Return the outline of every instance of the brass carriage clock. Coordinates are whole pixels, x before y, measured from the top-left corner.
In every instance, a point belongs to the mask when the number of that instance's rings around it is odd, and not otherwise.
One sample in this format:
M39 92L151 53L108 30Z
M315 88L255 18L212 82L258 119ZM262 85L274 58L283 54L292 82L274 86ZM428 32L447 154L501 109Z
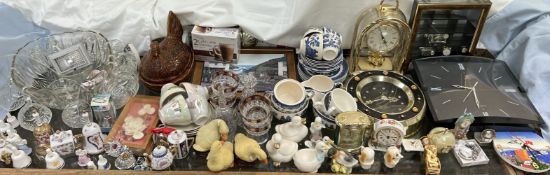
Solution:
M396 0L395 6L387 4L382 0L377 7L366 9L361 12L355 23L354 38L352 42L351 59L353 66L351 72L362 70L366 71L371 70L383 70L394 71L402 73L407 68L402 66L406 58L406 50L409 44L411 31L406 22L406 19L402 11L398 7L400 2Z

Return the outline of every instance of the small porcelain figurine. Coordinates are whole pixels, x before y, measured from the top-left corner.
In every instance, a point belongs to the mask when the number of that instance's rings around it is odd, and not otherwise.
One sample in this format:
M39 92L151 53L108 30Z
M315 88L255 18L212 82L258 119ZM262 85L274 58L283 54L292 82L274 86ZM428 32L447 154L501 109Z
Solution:
M59 169L63 168L65 163L63 158L60 157L58 153L54 152L50 149L47 149L46 151L47 153L45 157L46 167L48 169Z
M13 164L12 164L14 168L19 169L28 167L31 163L32 161L31 157L27 155L24 151L20 150L14 150L12 154L11 155L11 160Z
M10 125L13 129L17 128L20 124L17 118L9 113L7 113L6 122L10 124Z
M146 153L144 153L143 156L138 157L136 161L136 164L133 169L137 171L149 171L152 169L149 167L150 163L149 155Z
M331 170L336 173L350 174L351 173L354 166L358 164L358 160L353 157L353 155L348 152L333 147L329 150L328 154L332 159Z
M314 121L313 123L312 121L310 128L309 127L310 135L310 140L314 142L322 139L322 134L321 130L326 127L322 124L322 120L320 117L316 117Z
M298 144L295 142L283 139L281 135L277 133L276 133L272 136L271 140L268 141L266 145L266 149L269 155L269 156L273 161L274 166L278 167L281 163L285 163L290 161L294 155L298 150Z
M106 158L103 157L103 155L99 155L98 158L97 165L99 170L110 170L111 165Z
M403 156L402 157L401 152L398 147L393 146L389 146L384 156L384 163L386 167L390 168L394 168L398 163Z
M207 166L210 171L218 172L229 168L233 166L234 159L233 148L233 144L229 142L219 141L215 141L212 145L209 153L207 157Z
M359 159L360 164L362 168L366 170L366 169L370 169L370 168L374 162L375 151L371 148L369 147L365 147L361 146L361 149Z
M27 146L27 141L26 139L22 139L14 130L8 130L6 131L7 135L6 141L11 144L17 147L17 149L22 150L28 155L33 152L31 148Z
M472 113L466 113L459 117L455 123L455 127L453 130L454 135L457 140L464 139L466 138L466 135L469 130L470 125L474 122L475 119Z
M0 120L0 137L3 138L7 137L7 131L13 131L13 130L12 126L8 123L7 123L2 120Z
M440 174L441 166L441 164L439 159L437 156L437 148L435 145L429 144L429 141L426 141L427 144L424 145L424 155L426 174L428 174L435 175Z
M302 118L299 116L294 116L291 121L283 124L277 125L275 128L276 132L280 134L284 139L292 141L297 143L301 141L306 137L308 133L308 129L302 122Z
M87 155L87 151L86 150L78 149L80 150L76 150L75 153L78 157L78 165L82 167L88 166L87 165L87 163L91 161L90 157Z
M167 148L164 146L160 146L160 145L154 148L152 152L152 154L148 156L151 160L151 168L154 170L162 170L166 169L171 166L173 161L174 157L173 153Z
M316 173L317 171L321 166L324 161L328 151L330 147L325 143L322 141L317 141L315 145L310 145L308 146L309 148L299 150L295 153L293 157L293 161L295 165L300 171L305 172L312 173Z
M235 137L235 154L238 158L247 162L253 162L256 160L258 160L265 164L269 163L268 162L267 156L258 143L253 139L249 138L243 134L242 133L238 133Z
M93 170L97 170L97 167L93 161L89 161L86 166L87 166L87 169Z
M85 139L85 147L86 151L90 154L98 154L104 151L104 142L102 137L101 136L101 129L98 124L93 122L88 122L82 129L82 133Z
M50 136L52 135L53 131L50 125L46 123L43 123L38 125L38 126L34 128L33 133L35 139L34 150L39 156L44 156L47 154L45 148L49 148L50 146Z
M196 136L195 143L193 147L196 151L203 152L209 151L211 146L214 141L223 140L221 141L226 141L228 138L229 128L225 122L223 120L219 119L215 119L202 126L198 131Z

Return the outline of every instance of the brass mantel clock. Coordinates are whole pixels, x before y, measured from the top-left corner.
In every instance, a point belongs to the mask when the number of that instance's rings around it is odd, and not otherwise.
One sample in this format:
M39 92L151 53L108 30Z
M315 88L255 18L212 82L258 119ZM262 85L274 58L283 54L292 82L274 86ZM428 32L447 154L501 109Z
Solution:
M403 13L398 7L400 2L397 0L395 6L387 4L382 0L380 4L374 8L366 9L360 13L355 24L354 37L352 42L351 59L353 67L350 72L361 70L365 71L374 70L383 70L394 71L402 73L407 68L402 66L406 58L405 56L409 41L411 32Z

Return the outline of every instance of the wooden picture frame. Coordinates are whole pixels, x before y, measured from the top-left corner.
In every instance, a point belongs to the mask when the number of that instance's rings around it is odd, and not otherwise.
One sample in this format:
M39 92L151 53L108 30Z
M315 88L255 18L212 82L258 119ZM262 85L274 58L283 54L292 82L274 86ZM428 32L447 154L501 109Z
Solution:
M287 73L286 71L287 78L296 79L297 81L296 56L295 49L291 48L246 48L240 50L240 54L239 59L244 58L242 55L251 54L256 54L267 55L271 54L275 55L280 54L284 55L286 57L286 61ZM195 61L194 71L191 82L194 84L201 85L203 81L203 76L209 76L207 75L203 75L204 65L205 67L205 62L199 61ZM264 92L262 90L256 89L260 92Z

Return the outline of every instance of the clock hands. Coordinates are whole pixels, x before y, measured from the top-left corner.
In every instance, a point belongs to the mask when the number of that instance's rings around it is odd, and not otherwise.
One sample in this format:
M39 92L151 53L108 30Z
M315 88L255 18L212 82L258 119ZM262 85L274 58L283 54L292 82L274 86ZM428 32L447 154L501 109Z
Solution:
M467 93L467 94L463 100L464 103L466 100L472 92L474 93L474 97L476 104L476 106L479 108L480 107L479 102L476 91L475 87L477 86L478 82L477 80L476 82L472 87L468 87L460 85L450 85L456 88L467 89L471 90Z
M387 47L386 48L388 47L387 42L385 38L381 29L381 27L378 27L378 29L380 32L381 37L383 42L385 43L383 44Z
M382 95L376 99L372 100L370 100L366 101L367 104L371 104L379 101L386 101L393 102L397 102L399 99L395 97L388 97L384 95Z

